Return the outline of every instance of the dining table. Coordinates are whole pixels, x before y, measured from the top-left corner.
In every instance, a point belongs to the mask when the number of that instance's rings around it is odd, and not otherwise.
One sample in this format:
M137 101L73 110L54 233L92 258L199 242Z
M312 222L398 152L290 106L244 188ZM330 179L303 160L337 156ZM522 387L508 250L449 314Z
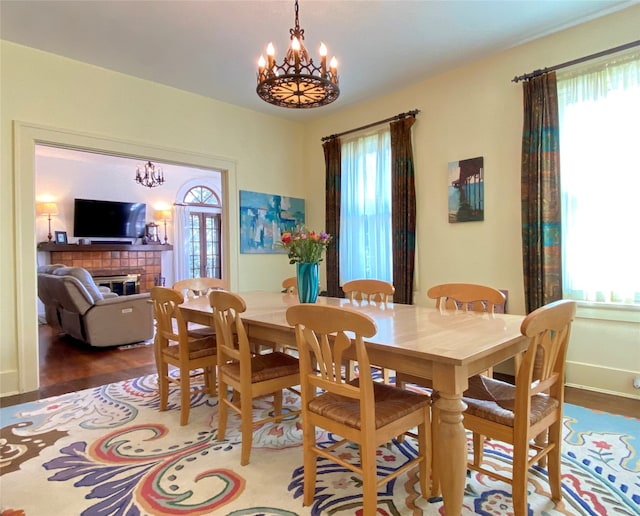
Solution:
M525 316L519 315L440 309L425 306L394 303L372 303L320 296L315 304L352 308L367 314L376 322L377 333L365 341L371 364L429 379L438 395L434 402L440 413L434 446L435 463L440 481L445 515L461 515L466 480L467 460L467 441L463 421L465 405L462 399L469 377L482 372L524 351L528 344L528 338L521 334L520 327ZM294 328L286 322L286 309L300 303L296 294L261 291L239 292L246 304L246 310L241 316L249 338L290 347L296 347ZM213 325L212 312L206 295L186 301L181 306L181 312L187 321Z

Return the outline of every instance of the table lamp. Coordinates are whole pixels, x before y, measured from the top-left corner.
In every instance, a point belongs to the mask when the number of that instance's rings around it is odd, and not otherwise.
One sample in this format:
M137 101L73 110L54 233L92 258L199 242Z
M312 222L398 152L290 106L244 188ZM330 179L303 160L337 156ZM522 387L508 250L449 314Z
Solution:
M57 215L58 211L57 204L54 202L38 202L36 205L36 209L37 215L46 216L48 217L48 241L51 242L52 241L51 222L51 217Z
M163 209L161 210L156 210L156 219L161 220L163 221L164 225L164 244L168 244L167 229L167 220L171 220L171 210L167 209Z

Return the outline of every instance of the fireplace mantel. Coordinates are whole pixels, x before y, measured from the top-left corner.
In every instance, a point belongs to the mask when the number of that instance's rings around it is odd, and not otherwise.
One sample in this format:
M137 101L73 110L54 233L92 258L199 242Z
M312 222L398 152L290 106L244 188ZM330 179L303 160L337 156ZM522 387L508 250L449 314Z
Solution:
M169 251L173 250L172 244L111 244L107 243L101 244L90 244L86 245L74 244L59 244L52 242L40 242L37 247L38 251L55 252L84 252L107 251L141 251L145 252L156 251Z

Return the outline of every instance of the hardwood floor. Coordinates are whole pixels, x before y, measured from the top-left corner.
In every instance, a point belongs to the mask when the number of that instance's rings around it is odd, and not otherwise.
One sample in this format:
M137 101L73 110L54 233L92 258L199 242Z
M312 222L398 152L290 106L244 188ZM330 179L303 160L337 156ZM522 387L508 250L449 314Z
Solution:
M39 332L40 389L33 392L1 398L0 405L6 406L44 398L155 373L156 369L152 345L136 345L130 348L100 348L92 347L69 338L60 336L47 325L40 325Z
M0 398L0 406L8 406L133 378L156 372L153 345L137 346L128 349L118 348L94 348L58 335L48 325L40 325L39 333L40 389L34 392ZM640 417L640 400L609 395L575 388L568 387L564 390L566 402L598 410L633 417Z

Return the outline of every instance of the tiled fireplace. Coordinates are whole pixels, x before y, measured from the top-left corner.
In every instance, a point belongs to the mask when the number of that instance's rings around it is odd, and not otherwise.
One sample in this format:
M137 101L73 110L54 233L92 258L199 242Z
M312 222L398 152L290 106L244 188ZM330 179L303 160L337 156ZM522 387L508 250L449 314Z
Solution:
M61 263L68 266L77 266L85 268L95 277L99 277L103 281L112 276L117 277L131 275L139 275L139 292L148 292L154 286L161 283L162 274L161 267L161 261L162 253L174 249L169 245L124 245L118 244L66 245L43 243L38 246L38 250L50 252L50 263Z

